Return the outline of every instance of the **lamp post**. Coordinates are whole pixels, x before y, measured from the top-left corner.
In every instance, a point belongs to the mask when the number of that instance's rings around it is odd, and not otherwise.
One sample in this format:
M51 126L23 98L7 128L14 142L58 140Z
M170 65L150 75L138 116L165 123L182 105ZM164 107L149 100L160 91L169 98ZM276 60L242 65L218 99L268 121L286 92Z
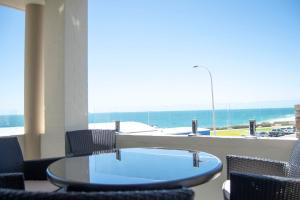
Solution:
M212 76L210 71L207 67L203 66L201 66L195 65L197 66L193 66L193 68L202 68L204 69L209 73L211 85L211 89L212 103L212 123L214 135L216 136L216 132L215 117L215 110L214 99L213 84Z

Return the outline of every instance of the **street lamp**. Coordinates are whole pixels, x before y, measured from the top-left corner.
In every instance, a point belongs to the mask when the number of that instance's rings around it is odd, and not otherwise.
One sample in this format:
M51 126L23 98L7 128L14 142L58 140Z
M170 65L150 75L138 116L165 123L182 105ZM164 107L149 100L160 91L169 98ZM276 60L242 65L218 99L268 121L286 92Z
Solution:
M199 66L195 65L197 66L193 66L193 68L202 68L204 69L209 73L211 85L211 89L212 103L212 123L214 135L216 136L216 132L215 117L215 110L214 99L213 84L212 76L210 71L207 67L203 66Z

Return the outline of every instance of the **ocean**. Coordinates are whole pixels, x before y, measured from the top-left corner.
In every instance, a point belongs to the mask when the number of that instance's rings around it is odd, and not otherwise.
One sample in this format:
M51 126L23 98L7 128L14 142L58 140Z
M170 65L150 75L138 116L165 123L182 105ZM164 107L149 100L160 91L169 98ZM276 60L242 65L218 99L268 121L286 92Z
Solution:
M198 120L199 127L207 128L211 127L212 121L212 114L211 110L201 110L197 111L162 111L140 112L122 112L100 113L89 113L89 123L99 123L117 121L115 120L124 121L132 121L141 122L152 126L156 126L162 128L184 127L191 126L191 122L194 118ZM220 110L216 110L216 127L228 127L238 125L247 125L250 119L255 119L258 123L278 120L279 121L286 118L290 118L294 116L294 108L267 108L263 109L240 109ZM22 127L24 123L24 119L23 115L0 115L0 127Z

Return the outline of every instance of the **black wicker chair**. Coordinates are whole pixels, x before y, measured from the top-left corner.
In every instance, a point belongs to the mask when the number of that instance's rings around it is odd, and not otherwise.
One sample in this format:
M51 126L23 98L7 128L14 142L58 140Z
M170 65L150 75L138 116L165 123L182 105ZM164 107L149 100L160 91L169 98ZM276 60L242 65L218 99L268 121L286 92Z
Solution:
M189 189L184 188L180 189L166 190L132 191L122 191L100 192L91 192L87 193L81 192L60 192L52 193L30 192L19 190L4 189L0 189L0 199L3 200L192 200L194 197L194 192Z
M21 149L19 145L17 137L0 137L0 187L3 188L22 189L26 188L35 190L34 189L33 185L40 187L36 189L54 190L58 188L47 181L46 169L48 165L60 158L58 158L35 160L24 161Z
M300 200L300 141L299 139L294 147L289 159L287 162L242 156L227 155L227 180L223 185L223 189L224 199L229 199L233 200L238 199L256 199L258 200L263 199L286 200Z
M66 150L66 155L69 156L76 156L92 154L94 153L111 152L116 148L116 134L115 130L91 129L93 130L82 130L70 131L66 132L66 144L65 142Z

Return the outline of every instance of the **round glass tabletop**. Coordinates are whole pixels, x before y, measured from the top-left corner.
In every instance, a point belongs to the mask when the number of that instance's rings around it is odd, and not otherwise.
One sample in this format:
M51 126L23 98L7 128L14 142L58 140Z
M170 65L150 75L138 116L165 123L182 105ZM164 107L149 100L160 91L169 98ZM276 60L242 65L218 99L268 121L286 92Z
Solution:
M82 185L99 187L99 189L108 189L112 190L127 189L144 189L175 188L180 186L184 186L188 187L202 184L216 177L222 171L222 163L216 156L203 152L183 150L177 150L157 148L126 148L114 150L115 152L76 157L69 157L61 159L51 164L47 170L47 174L50 181L59 186L65 187L71 185Z

